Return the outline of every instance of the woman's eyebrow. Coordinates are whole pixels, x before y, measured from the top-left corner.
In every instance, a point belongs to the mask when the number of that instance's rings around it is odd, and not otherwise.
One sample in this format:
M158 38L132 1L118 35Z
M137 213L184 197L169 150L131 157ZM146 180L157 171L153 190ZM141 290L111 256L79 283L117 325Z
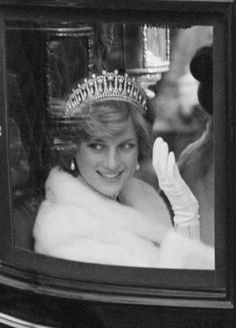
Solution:
M127 136L126 140L135 141L136 141L136 137L134 136Z
M135 142L136 142L136 139L131 137L132 138L128 138L121 141L121 143Z
M88 143L103 143L106 141L100 138L92 138L88 140Z
M95 136L90 136L88 139L88 141L102 141L102 138L98 136L99 137Z

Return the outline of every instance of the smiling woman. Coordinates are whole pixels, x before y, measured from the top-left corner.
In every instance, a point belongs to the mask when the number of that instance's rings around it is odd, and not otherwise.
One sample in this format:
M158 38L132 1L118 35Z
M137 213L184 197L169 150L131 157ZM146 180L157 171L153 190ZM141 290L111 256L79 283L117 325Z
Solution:
M87 115L76 129L75 127L73 133L75 138L74 143L80 145L74 157L72 166L75 165L74 174L83 176L85 180L97 190L109 196L113 197L118 195L125 181L133 176L140 159L148 154L148 150L150 146L149 139L149 130L146 122L142 116L136 112L131 104L122 101L117 102L109 100L104 103L94 104L90 104L88 110L91 115ZM70 140L73 138L70 132Z
M34 227L35 251L43 254L78 261L94 263L144 267L194 268L209 269L214 268L214 251L199 241L199 227L198 202L184 182L178 171L173 153L169 153L167 144L160 138L155 141L153 152L153 165L161 187L168 197L174 212L174 230L169 212L159 193L146 183L135 177L135 172L140 160L149 154L150 137L148 125L145 119L146 111L146 96L135 80L116 72L93 76L75 89L66 102L61 104L62 116L65 125L59 138L70 146L61 156L58 166L51 170L46 183L46 198L40 206Z
M95 139L91 138L90 140L82 142L76 155L76 161L80 174L88 184L93 186L94 189L109 197L116 199L118 196L125 182L133 176L137 165L138 157L138 149L136 132L131 117L127 120L120 124L121 130L118 135L99 139Z

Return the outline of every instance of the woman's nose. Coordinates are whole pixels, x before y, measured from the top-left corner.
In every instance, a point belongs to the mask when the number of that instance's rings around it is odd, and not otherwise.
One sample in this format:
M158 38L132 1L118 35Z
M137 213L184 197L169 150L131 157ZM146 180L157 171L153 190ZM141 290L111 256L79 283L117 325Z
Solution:
M110 170L115 170L119 165L119 163L120 161L118 152L115 150L109 150L106 155L106 168Z

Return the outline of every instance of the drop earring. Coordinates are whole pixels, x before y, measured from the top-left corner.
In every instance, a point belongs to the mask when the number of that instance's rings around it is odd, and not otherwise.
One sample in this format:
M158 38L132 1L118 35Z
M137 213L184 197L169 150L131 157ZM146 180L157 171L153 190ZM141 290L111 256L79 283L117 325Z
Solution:
M73 171L75 170L75 164L74 159L72 159L70 165L70 170Z
M137 171L140 170L140 165L141 164L137 163L136 168Z

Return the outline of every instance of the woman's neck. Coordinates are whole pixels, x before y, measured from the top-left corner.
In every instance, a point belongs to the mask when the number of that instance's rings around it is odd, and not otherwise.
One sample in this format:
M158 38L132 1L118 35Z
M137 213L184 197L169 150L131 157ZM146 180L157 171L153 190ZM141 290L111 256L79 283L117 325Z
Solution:
M101 196L102 196L109 199L120 202L119 195L109 196L103 193L96 189L90 184L88 183L84 177L80 174L77 178L86 186L90 188L93 191Z

